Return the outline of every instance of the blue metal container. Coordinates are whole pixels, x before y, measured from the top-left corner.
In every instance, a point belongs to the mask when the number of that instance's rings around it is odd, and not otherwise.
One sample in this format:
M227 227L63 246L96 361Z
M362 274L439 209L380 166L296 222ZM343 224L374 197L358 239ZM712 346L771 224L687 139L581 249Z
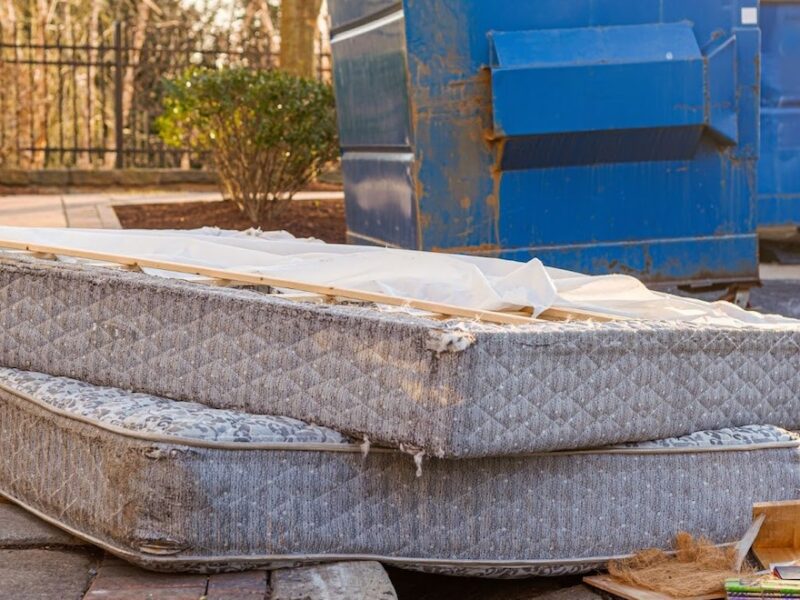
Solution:
M759 225L763 227L800 227L800 0L763 1L761 10L762 48L761 155L759 166Z
M550 265L593 273L624 272L655 282L709 284L757 281L756 164L759 142L759 32L756 0L402 0L331 0L334 71L343 155L349 239L354 242L495 256L520 260L537 257Z

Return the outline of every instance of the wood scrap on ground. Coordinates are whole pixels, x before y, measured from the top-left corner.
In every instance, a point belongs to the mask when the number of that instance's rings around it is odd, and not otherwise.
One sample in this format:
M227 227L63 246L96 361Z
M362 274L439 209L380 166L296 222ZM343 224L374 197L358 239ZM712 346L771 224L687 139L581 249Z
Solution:
M674 554L657 549L644 550L627 559L609 562L609 575L599 578L586 578L588 583L624 598L655 600L674 598L689 600L725 598L725 579L739 576L740 558L744 542L738 546L721 548L704 538L696 538L685 532L677 534Z
M630 585L625 584L618 581L609 575L599 575L584 578L584 582L597 589L601 590L618 598L625 600L675 600L674 597L658 592L643 589ZM682 600L720 600L726 597L725 591L718 593L683 598Z
M800 501L786 501L755 504L753 508L754 518L764 517L764 523L758 535L753 544L753 552L763 566L768 569L772 564L800 563Z

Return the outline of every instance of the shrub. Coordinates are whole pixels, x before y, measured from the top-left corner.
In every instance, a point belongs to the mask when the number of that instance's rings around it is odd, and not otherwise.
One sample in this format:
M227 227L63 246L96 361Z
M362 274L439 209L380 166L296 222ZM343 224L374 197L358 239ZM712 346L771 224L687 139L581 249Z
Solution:
M338 156L334 96L329 85L276 70L258 71L244 68L208 69L194 68L166 84L164 112L158 121L159 133L168 145L209 152L216 166L225 198L234 201L254 224L273 217L290 201L293 195L317 175L323 166Z

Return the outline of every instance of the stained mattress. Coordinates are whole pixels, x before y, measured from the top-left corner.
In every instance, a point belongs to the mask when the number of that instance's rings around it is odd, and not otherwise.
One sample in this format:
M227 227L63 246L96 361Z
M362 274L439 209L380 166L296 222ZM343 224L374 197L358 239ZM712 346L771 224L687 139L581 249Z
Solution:
M687 530L721 543L739 539L749 523L752 502L794 499L800 486L799 437L773 426L752 426L597 450L491 458L426 460L419 475L413 459L402 452L374 447L369 450L333 430L292 419L245 414L3 367L0 371L0 493L63 528L143 567L168 571L207 571L262 567L270 568L322 561L372 559L407 568L449 573L501 577L578 573L597 567L608 559L648 546L667 547L678 530Z
M696 431L768 422L789 429L800 428L797 398L800 391L800 328L741 328L661 322L587 323L546 323L517 327L437 320L367 307L304 304L253 291L221 288L127 272L32 259L0 258L0 364L79 380L257 414L280 414L317 423L359 438L420 451L437 457L484 457L597 446L683 435Z

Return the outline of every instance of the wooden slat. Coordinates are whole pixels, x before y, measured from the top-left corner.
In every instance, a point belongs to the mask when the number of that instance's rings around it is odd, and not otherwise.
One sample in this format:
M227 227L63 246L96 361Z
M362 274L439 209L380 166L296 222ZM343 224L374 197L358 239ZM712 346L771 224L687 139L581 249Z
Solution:
M536 323L537 319L523 315L469 308L448 304L393 296L385 294L337 287L208 267L187 264L178 262L157 260L138 257L8 240L0 240L0 247L37 253L109 262L141 269L147 268L188 274L226 281L256 285L263 285L317 294L328 297L337 297L379 304L411 308L444 315L478 320L492 323L522 325ZM607 315L593 313L581 310L550 309L542 315L562 319L608 321L616 319Z
M757 516L744 536L736 545L736 553L735 570L740 573L746 557L759 534L766 518L765 513Z
M614 595L625 600L675 600L673 596L643 589L621 583L612 578L610 575L588 576L583 580L586 584ZM726 598L725 592L720 593L688 597L681 598L681 600L718 600Z
M782 563L791 563L800 561L800 501L788 501L784 502L758 503L753 506L753 515L755 519L764 516L764 522L752 548L754 553L763 566L768 569L771 564Z

